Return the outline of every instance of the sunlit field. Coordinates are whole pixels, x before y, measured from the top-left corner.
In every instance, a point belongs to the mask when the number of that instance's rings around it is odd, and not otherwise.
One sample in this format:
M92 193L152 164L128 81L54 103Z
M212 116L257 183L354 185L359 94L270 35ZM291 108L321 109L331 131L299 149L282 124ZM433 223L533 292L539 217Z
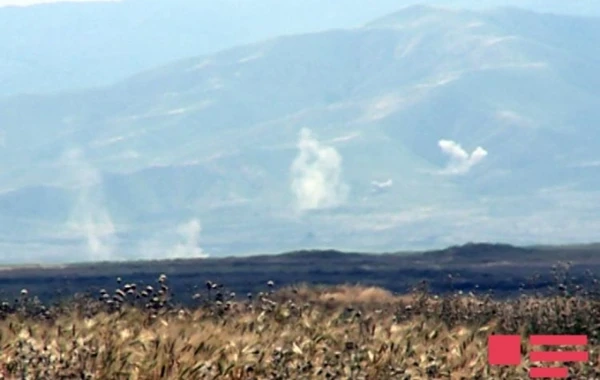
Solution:
M498 301L486 294L456 294L439 297L428 293L425 283L418 285L410 295L395 295L381 288L342 285L335 287L311 287L303 285L281 289L271 282L265 284L265 291L256 294L238 295L228 292L226 286L207 282L203 291L191 295L197 307L180 307L170 302L169 279L163 274L153 286L140 286L120 280L115 289L104 289L97 294L76 296L70 301L46 307L25 289L16 301L2 303L0 336L2 372L4 379L378 379L527 379L530 366L525 353L529 348L523 338L523 364L518 367L494 367L487 364L487 337L493 333L553 333L590 334L590 363L569 365L573 378L596 378L600 372L597 332L600 321L600 299L596 292L557 283L554 296L523 295L512 300Z

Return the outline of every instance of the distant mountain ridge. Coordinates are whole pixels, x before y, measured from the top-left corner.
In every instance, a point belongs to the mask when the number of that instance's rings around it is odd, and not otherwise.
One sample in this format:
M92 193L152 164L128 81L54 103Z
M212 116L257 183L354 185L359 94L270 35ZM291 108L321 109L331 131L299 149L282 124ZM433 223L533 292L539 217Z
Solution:
M203 54L210 54L229 47L255 42L276 36L321 31L329 29L358 27L367 21L398 9L400 5L409 5L418 1L400 4L394 0L372 0L366 8L364 2L355 0L330 0L326 2L315 0L221 0L217 2L206 0L126 0L118 2L63 2L24 7L0 7L0 47L3 53L0 59L0 97L22 93L67 91L111 84L137 72L176 60ZM579 0L573 3L560 0L480 0L475 2L468 0L428 0L423 3L455 7L482 8L511 5L543 12L565 13L600 16L600 4L595 0Z
M479 12L410 7L360 28L287 36L185 60L140 73L112 86L52 95L23 95L0 100L0 245L5 261L70 261L74 258L95 260L241 254L295 250L307 246L366 251L433 248L473 241L504 241L514 244L576 243L594 240L599 227L598 125L600 121L599 50L592 45L600 24L581 19L510 10Z

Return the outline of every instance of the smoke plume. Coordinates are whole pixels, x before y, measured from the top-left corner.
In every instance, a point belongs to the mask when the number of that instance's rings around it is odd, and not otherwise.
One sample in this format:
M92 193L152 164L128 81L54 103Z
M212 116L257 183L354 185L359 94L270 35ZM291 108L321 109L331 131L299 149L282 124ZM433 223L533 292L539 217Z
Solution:
M104 206L101 192L102 178L100 173L86 161L81 150L74 149L65 153L63 161L68 170L69 178L77 190L77 198L69 220L68 225L71 231L84 239L90 259L98 261L115 259L112 254L115 243L115 228L109 212Z
M375 180L371 182L372 190L372 192L378 193L383 192L387 190L392 187L393 183L393 179L388 179L385 181L377 181Z
M481 162L489 153L481 147L477 147L470 155L457 143L451 140L440 140L438 144L443 153L444 153L450 157L450 160L445 170L441 173L446 174L450 174L459 175L468 173L472 167Z
M313 137L310 129L301 129L299 141L297 145L299 152L291 167L291 189L295 197L297 207L300 211L331 208L345 203L349 190L348 186L342 181L342 158L335 148L321 144L318 140Z
M170 258L206 258L208 256L199 245L200 235L202 229L199 219L193 219L188 222L178 226L177 232L181 239L176 245L167 252L167 256Z

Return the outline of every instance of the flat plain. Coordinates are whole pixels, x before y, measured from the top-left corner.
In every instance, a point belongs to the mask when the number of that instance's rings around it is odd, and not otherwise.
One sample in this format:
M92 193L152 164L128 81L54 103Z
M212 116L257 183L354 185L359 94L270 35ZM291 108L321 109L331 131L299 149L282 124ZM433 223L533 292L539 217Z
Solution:
M0 308L0 364L4 379L438 379L527 379L529 369L537 365L523 356L522 365L514 367L496 367L487 365L486 340L491 333L538 334L588 334L590 361L569 366L570 378L596 378L600 372L597 332L600 322L600 288L594 273L598 267L598 245L522 248L498 244L470 244L433 252L375 255L326 251L306 251L256 257L124 263L79 264L74 266L13 268L1 272L5 299ZM523 338L523 354L532 349Z

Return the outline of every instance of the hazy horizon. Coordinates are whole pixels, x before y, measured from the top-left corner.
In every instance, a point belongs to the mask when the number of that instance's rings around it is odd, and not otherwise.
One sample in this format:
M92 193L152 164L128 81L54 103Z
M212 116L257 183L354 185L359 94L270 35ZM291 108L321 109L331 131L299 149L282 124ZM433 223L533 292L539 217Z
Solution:
M564 15L531 11L539 1L520 2L525 9L487 7L501 2L434 1L422 3L448 6L398 6L392 0L376 0L368 10L362 2L348 1L344 12L338 11L340 2L251 0L243 4L230 1L215 3L180 0L173 2L126 0L117 4L80 4L0 9L0 46L8 53L0 58L0 216L0 263L32 263L241 255L319 248L369 252L422 250L474 242L497 242L518 245L594 243L600 224L600 162L597 125L600 121L600 54L595 43L600 34L600 24L595 19L567 15L569 8L558 2L545 2L545 9L564 9ZM578 2L578 12L600 10L600 3Z

